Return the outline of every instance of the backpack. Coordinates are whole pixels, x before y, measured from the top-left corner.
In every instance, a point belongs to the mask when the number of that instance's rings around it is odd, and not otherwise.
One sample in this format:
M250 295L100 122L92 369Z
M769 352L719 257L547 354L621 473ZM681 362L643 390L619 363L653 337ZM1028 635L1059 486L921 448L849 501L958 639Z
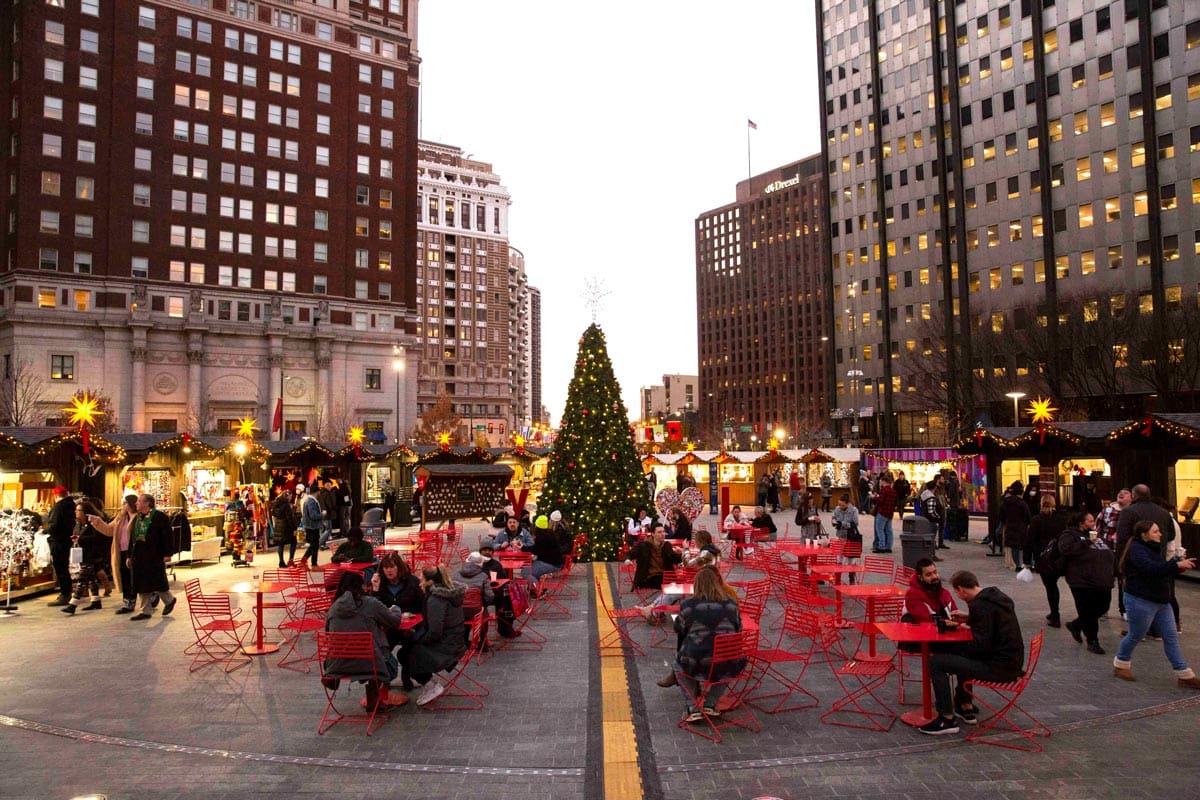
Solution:
M1066 573L1067 557L1060 552L1058 545L1058 537L1056 536L1049 541L1038 555L1035 562L1038 573L1044 576L1053 577L1060 577Z

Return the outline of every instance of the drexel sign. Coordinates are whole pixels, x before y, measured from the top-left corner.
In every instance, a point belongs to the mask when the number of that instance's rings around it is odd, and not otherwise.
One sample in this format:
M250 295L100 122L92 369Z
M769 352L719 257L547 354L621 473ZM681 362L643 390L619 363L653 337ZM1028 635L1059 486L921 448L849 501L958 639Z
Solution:
M763 191L767 194L782 190L800 184L800 175L797 174L792 177L787 179L777 180L767 185Z

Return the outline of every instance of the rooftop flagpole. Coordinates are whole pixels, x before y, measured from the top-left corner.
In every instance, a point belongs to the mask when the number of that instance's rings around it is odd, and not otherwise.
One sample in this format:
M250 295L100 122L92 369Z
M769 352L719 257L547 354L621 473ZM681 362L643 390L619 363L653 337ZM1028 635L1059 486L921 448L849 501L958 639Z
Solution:
M751 159L751 151L750 130L757 130L757 125L751 119L747 118L746 138L747 142L747 174L748 184L752 176Z

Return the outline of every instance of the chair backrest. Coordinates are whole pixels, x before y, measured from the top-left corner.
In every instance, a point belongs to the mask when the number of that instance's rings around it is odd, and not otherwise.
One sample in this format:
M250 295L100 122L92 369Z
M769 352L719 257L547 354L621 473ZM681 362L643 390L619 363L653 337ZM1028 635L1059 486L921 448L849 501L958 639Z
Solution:
M837 565L838 553L829 552L831 553L820 553L815 555L812 562L814 565L821 566L821 565L828 566Z
M369 663L369 669L356 668L352 670L352 674L376 674L375 665L375 651L373 634L369 632L337 632L318 630L316 634L317 655L322 675L336 674L327 671L327 660L332 659L347 661L365 661Z
M914 569L905 565L899 564L896 567L895 581L896 585L904 586L908 586L911 582L916 573Z
M312 619L324 619L328 616L328 612L333 602L334 598L333 593L323 592L304 599L304 617Z
M586 547L588 540L587 534L581 533L575 535L573 541L574 551L577 553L581 552L584 547Z
M207 619L218 618L231 618L232 608L229 594L204 595L199 594L188 597L189 610L193 617L203 617Z
M886 580L883 582L892 582L894 578L895 568L895 563L891 559L879 556L866 556L863 560L867 575L877 575L881 576Z
M881 622L898 622L905 609L904 598L900 597L890 597L876 599L874 603L876 621Z
M664 571L663 576L663 584L672 583L683 583L692 582L699 569L680 566L675 569Z
M713 651L709 674L711 680L713 675L719 675L726 671L722 664L747 658L748 648L747 638L742 631L733 633L717 634L713 637ZM733 676L726 676L722 679L726 679Z
M842 555L846 544L846 540L834 538L830 542L829 546L830 552L835 558ZM818 555L817 558L822 557Z
M850 559L856 559L862 556L863 545L861 541L852 542L847 540L843 546L841 555L845 558Z
M481 588L477 586L467 587L462 604L464 618L468 619L472 619L478 616L482 608L482 597Z
M1033 638L1030 643L1030 650L1029 655L1021 681L1027 684L1031 678L1036 668L1042 650L1044 635L1044 630L1040 630Z
M290 584L294 584L300 581L303 576L303 570L286 569L270 569L262 571L262 580L265 582Z
M190 599L190 598L203 594L200 581L197 577L186 581L185 584L185 596Z

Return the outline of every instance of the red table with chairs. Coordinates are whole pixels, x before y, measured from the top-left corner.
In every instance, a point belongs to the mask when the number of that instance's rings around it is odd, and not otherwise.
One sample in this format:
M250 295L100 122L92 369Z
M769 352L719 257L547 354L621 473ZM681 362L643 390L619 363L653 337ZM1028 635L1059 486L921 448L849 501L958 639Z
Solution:
M876 657L876 643L877 627L876 610L880 599L902 599L905 595L907 590L892 584L870 584L858 583L847 585L838 584L833 587L839 597L860 600L864 601L866 614L863 626L863 633L867 636L869 644L868 657L872 658Z
M277 652L280 648L279 642L270 642L264 641L263 607L263 595L278 593L294 588L294 584L265 582L257 583L241 582L219 592L229 594L245 594L254 593L256 597L256 633L255 644L242 646L242 651L248 655L262 655Z
M856 564L839 564L829 565L824 564L812 566L811 573L820 580L831 580L834 585L835 593L841 584L842 575L861 575L867 570L864 566ZM842 595L837 592L836 599L836 615L841 627L848 627L849 623L844 622Z
M907 724L918 727L932 720L934 715L931 686L928 675L930 648L931 644L953 642L962 643L972 641L972 631L961 626L941 634L934 623L917 624L897 622L887 623L875 623L875 630L881 635L896 643L908 642L920 644L922 672L922 706L920 711L911 711L900 715L900 719Z

